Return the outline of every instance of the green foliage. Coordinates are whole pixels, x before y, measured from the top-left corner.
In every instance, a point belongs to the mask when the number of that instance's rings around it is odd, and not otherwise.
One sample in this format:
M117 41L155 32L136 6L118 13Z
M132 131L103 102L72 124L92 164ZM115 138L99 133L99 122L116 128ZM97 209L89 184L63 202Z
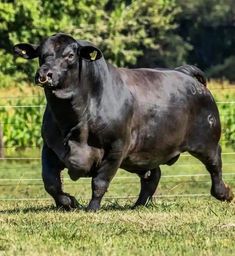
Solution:
M125 6L124 1L115 1L113 8L114 10L111 14L107 22L106 33L102 35L101 44L106 50L107 54L109 60L113 60L118 65L122 65L135 64L138 56L139 58L147 48L157 52L162 49L163 42L166 40L166 33L176 27L173 21L175 15L178 13L179 9L175 7L174 1L169 0L165 1L154 1L150 0L144 1L139 0L133 1L131 5Z
M197 1L191 0L186 1L182 0L96 0L65 1L61 0L56 1L37 0L0 1L0 59L0 86L6 86L15 81L30 80L32 83L37 63L14 58L12 54L12 47L15 43L22 42L38 43L46 36L59 32L71 33L75 38L89 40L96 44L100 47L108 61L120 66L172 67L186 63L195 64L205 70L209 70L209 74L213 77L221 76L234 80L233 69L232 71L234 61L230 61L234 53L235 35L234 28L235 1L231 0L201 0Z
M16 1L0 1L0 8L0 68L0 87L10 87L25 80L33 82L37 61L27 61L21 58L15 58L12 54L12 48L15 43L24 42L39 43L44 37L60 31L71 34L76 38L89 40L98 45L104 53L107 60L117 65L125 66L170 67L183 64L187 62L209 70L208 74L213 77L228 78L235 81L234 74L234 53L235 36L234 25L235 2L231 0L201 0L197 1L191 0L186 1L182 0L96 0L65 1L61 0L56 1L38 0L18 0ZM8 126L4 131L5 145L10 146L25 147L29 143L33 145L40 145L40 123L42 112L34 108L20 108L12 110L9 116L6 111L10 109L1 110L1 122L16 122L13 126ZM225 105L222 110L228 118L223 121L225 128L225 135L230 145L234 145L234 119L233 105ZM31 128L30 123L24 124L34 117L37 122L36 126ZM37 104L33 101L27 102L25 98L22 102L14 102L14 105L23 104ZM29 133L31 137L27 143L25 137L29 137ZM27 125L30 132L25 132Z
M40 129L42 121L42 118L45 102L44 96L36 94L34 97L25 98L16 100L10 99L6 101L1 103L1 105L12 106L12 107L0 107L1 123L3 123L4 143L6 147L12 147L18 149L25 149L29 146L37 147L41 147L42 140L41 139ZM226 140L226 146L229 146L235 149L235 111L234 104L229 104L225 103L223 104L218 104L219 109L220 111L222 127L223 127L223 136L222 141ZM218 95L215 95L218 101L229 102L234 102L234 94L231 94L218 98ZM27 107L14 107L15 106L29 106Z
M0 108L1 121L3 130L3 134L4 146L7 148L19 149L23 149L29 147L37 147L41 146L42 142L41 135L41 123L43 111L45 103L44 97L40 96L36 96L28 99L8 100L5 106L1 107Z
M0 86L7 86L9 82L8 79L11 76L15 81L19 81L28 78L33 82L33 76L35 69L36 62L28 62L19 58L15 60L12 54L12 47L15 43L24 42L38 43L45 37L60 31L65 33L72 34L75 38L89 40L100 46L108 60L118 65L126 65L135 64L138 57L143 54L143 46L150 49L160 49L167 32L175 28L174 21L174 16L179 10L175 5L173 0L149 0L143 1L139 0L131 1L93 0L69 1L57 0L59 1L33 0L26 1L22 0L8 3L0 2L0 37L5 39L0 42L0 59L1 65L0 76L5 76L5 79L0 80Z
M223 122L223 131L224 137L226 141L227 146L229 146L235 149L235 109L234 104L222 104L222 106L220 108L220 113L223 118L222 120ZM231 95L226 95L226 101L230 102L234 102L234 97L229 96Z

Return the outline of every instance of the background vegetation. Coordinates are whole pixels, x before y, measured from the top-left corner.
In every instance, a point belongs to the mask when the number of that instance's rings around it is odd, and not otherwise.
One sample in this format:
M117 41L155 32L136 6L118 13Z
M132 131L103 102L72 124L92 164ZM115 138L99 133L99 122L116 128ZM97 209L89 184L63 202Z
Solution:
M101 47L107 60L118 66L173 67L186 63L198 65L210 77L235 81L234 73L235 59L235 2L231 0L189 0L185 1L181 0L84 0L76 1L70 0L64 1L30 0L26 2L22 0L12 1L0 1L0 54L0 90L2 87L0 101L1 105L41 105L45 104L42 94L37 91L35 96L30 92L29 97L19 98L2 98L9 94L9 88L16 88L11 91L14 96L17 90L33 82L37 60L29 62L19 58L15 58L12 53L12 48L15 43L22 42L38 43L45 37L59 31L71 34L76 38L90 40ZM34 108L30 107L0 108L1 120L4 130L4 140L7 147L25 148L28 144L32 146L39 146L41 142L40 135L40 122L43 111L43 107ZM235 121L234 104L219 105L223 120L223 125L225 133L225 138L231 146L235 147ZM222 100L234 101L234 94L228 89ZM217 99L221 98L218 88L214 93Z
M82 0L78 1L70 0L65 1L29 0L6 1L2 0L0 4L0 57L0 86L9 86L14 81L18 83L23 80L33 79L35 60L34 64L18 59L16 60L12 54L12 47L15 43L22 42L38 43L45 37L59 31L71 34L76 38L89 40L98 45L103 51L106 59L117 65L125 66L172 67L186 63L195 64L205 70L210 77L222 78L224 77L230 80L235 80L234 74L235 54L235 2L231 0L201 0L197 1L191 0L114 0Z
M21 84L21 85L11 89L7 88L1 90L0 105L1 124L3 129L5 152L7 155L11 155L20 150L30 148L40 148L42 143L41 134L41 128L42 118L46 103L42 88L34 88L34 85ZM221 144L224 146L228 146L235 149L235 88L227 82L222 83L210 82L208 86L212 93L218 103L222 125L223 133L221 140ZM9 90L13 92L15 96L8 98Z

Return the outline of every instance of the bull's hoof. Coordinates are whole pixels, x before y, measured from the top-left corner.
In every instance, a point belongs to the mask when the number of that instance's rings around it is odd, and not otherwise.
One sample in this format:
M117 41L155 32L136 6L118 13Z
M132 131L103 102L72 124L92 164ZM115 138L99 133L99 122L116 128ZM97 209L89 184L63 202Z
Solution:
M217 187L217 190L211 191L211 195L215 197L217 199L221 201L225 201L230 202L233 200L234 196L232 189L228 186L229 185L224 184L223 185L219 187L219 190Z
M56 203L57 208L61 210L69 211L79 208L79 204L77 200L76 201L75 197L71 196L68 194L62 194L64 195L60 195L57 202Z
M100 208L100 204L99 203L95 201L91 201L88 206L87 205L86 211L91 212L97 212Z
M138 198L138 199L135 204L130 208L133 209L134 209L138 207L146 207L152 205L153 205L153 201L152 196L147 196L149 197L142 197Z
M132 211L133 210L140 207L146 207L147 205L147 201L145 202L138 202L138 201L132 206L131 207Z

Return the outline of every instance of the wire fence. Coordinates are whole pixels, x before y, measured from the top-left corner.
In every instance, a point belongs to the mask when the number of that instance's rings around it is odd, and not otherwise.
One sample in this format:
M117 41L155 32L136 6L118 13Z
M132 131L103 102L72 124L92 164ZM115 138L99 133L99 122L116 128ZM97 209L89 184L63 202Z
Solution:
M170 179L175 178L174 179L186 177L187 178L204 177L208 177L211 175L207 174L177 174L175 175L163 175L162 174L161 179ZM0 184L1 182L12 181L16 181L18 182L13 184L19 184L20 182L29 181L42 181L42 179L40 178L0 178ZM122 176L120 177L114 177L114 180L127 180L136 179L136 176L131 176L133 177L127 176ZM235 173L231 172L227 173L223 173L223 176L230 176L235 177ZM87 181L91 179L90 177L82 177L78 180L85 181ZM68 178L63 178L63 181L70 181L70 179ZM188 182L192 182L196 180L191 180ZM208 181L202 180L202 182L206 182ZM73 182L71 182L71 184L76 184ZM33 183L32 185L34 185ZM235 182L235 179L234 180ZM200 183L200 180L199 181Z
M0 108L45 108L46 106L46 104L42 104L44 105L0 105ZM216 104L235 104L235 101L217 101ZM156 104L157 106L161 106L163 104ZM145 104L149 104L147 103L142 103ZM177 104L173 104L176 105L177 107Z
M161 178L163 183L167 183L178 182L186 184L197 183L210 183L210 180L198 180L198 178L209 177L209 174L196 173L198 174L186 174L164 175ZM43 186L42 178L0 178L0 187L28 186ZM153 198L189 198L193 197L196 198L209 197L210 195L206 193L182 193L180 194L156 194ZM0 197L0 201L48 201L52 199L48 197L32 197L12 198ZM223 173L224 178L225 176L226 181L235 182L235 167L235 161L228 161L223 163L224 166L230 166L231 170L227 173ZM4 161L17 161L21 164L21 161L39 161L42 159L39 157L25 157L4 157L0 158L0 164ZM46 104L34 105L10 105L0 105L0 109L21 108L23 109L28 108L37 108L41 110L45 108ZM121 177L115 177L112 184L118 184L121 182L125 182L125 184L132 184L139 183L139 180L136 180L136 177L125 176ZM118 199L127 200L137 198L137 195L129 195L127 196L105 196L104 199L107 200L120 200ZM38 98L42 96L37 96L33 95L31 96L12 96L0 97L0 99L13 99L34 98ZM185 163L181 164L178 164L178 167L183 167L202 166L202 163ZM232 100L228 101L218 101L215 103L224 105L228 104L231 105L235 104L235 101ZM79 182L81 185L90 183L90 178L81 178ZM74 181L69 183L70 179L65 177L63 180L65 182L66 186L71 185L75 185ZM18 166L14 168L7 167L7 170L22 170L27 168ZM223 152L221 156L234 156L235 152ZM8 146L9 147L4 146L1 148L8 149L15 149L18 147ZM191 157L191 155L186 153L182 153L181 157ZM30 145L23 148L34 148L38 149L41 147L35 146L30 146ZM0 125L4 125L13 124L12 122L6 123L0 121ZM221 90L221 87L209 89L212 91L215 90ZM231 88L225 88L229 91L235 90L235 86ZM0 167L0 171L4 171L6 167ZM181 180L186 178L190 178L190 180ZM84 197L83 200L88 200L89 198ZM220 141L226 142L227 140L224 139ZM223 115L220 116L223 118Z
M188 163L184 164L186 163L180 164L181 163L176 163L177 167L183 168L196 167L203 167L204 169L204 166L200 163L194 163L186 164ZM30 170L33 168L31 167L24 167L26 166L22 167L18 166L13 168L11 167L7 167L7 169L8 171L13 170ZM227 162L223 163L223 166L234 166L235 164L234 162ZM0 167L0 171L2 170L6 170L6 167ZM167 167L170 168L172 167Z
M3 99L3 100L5 99L9 100L7 99L17 99L34 98L41 98L44 96L40 94L38 95L31 94L33 95L29 95L19 96L21 95L13 96L0 96L0 100ZM235 89L235 86L234 85L231 85L227 86L216 86L210 87L209 85L208 89L213 92L214 91L222 91L220 90L232 91L232 93Z
M3 161L15 160L13 161L29 160L38 160L38 161L42 159L39 157L2 157L1 156L0 161L2 160ZM225 152L220 154L223 156L224 155L235 155L235 152ZM192 157L192 155L188 154L181 154L181 157Z
M14 187L25 186L29 187L34 186L39 186L43 187L42 179L38 178L0 178L0 187ZM169 194L169 192L173 190L176 186L175 185L169 189L168 188L168 193L159 193L155 194L153 198L193 198L191 197L197 198L207 197L211 196L207 193L179 193ZM186 174L168 175L164 175L160 178L164 180L160 182L163 184L166 183L172 183L177 182L178 178L193 178L209 177L209 174L200 174ZM0 201L48 201L53 199L45 196L44 198L38 197L12 198L4 197L0 197ZM114 185L118 185L123 184L123 181L125 182L125 185L130 184L135 184L139 183L135 176L131 177L127 176L123 176L121 177L115 177L112 183ZM136 195L130 195L126 196L105 196L104 199L107 200L120 200L118 199L126 200L130 200L138 197ZM184 180L180 179L178 184L202 183L210 183L210 180ZM226 178L226 182L235 182L235 172L231 172L229 173L225 173L223 174ZM63 178L63 182L66 187L70 186L74 186L78 183L71 182L69 178ZM90 184L90 178L81 178L80 185ZM82 200L89 200L89 197L83 197ZM36 183L27 183L29 182L38 182ZM231 177L229 179L226 177ZM120 180L122 183L119 183Z

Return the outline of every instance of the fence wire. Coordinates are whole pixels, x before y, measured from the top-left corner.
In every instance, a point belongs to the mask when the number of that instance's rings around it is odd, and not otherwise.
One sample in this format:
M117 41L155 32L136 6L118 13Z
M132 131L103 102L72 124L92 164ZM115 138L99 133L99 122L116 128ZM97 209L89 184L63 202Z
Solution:
M15 161L19 161L23 160L21 161L32 160L36 160L38 161L42 159L39 157L1 157L0 160L5 161L9 161L9 160L13 161L13 160ZM235 155L235 152L225 152L220 154L223 156L224 155ZM192 155L188 154L184 154L180 155L180 157L192 157Z
M0 108L45 108L46 106L46 104L42 104L44 105L0 105ZM217 101L216 104L235 104L235 101ZM162 104L156 104L154 105L161 106L162 106ZM176 106L178 106L178 104L173 104ZM142 103L145 104L150 104L148 103L144 102L146 103Z
M0 187L23 186L43 186L42 179L38 178L0 178ZM178 180L184 178L189 178L193 179L203 177L209 177L209 174L200 174L188 174L168 175L164 175L160 178L163 179L163 183L177 182L181 184L188 183L210 183L210 180ZM197 197L208 197L211 195L204 193L197 193L193 194L187 193L182 194L158 194L154 195L154 198L175 198L180 197L184 198ZM48 197L42 198L44 197L10 198L1 198L0 196L0 201L50 201L53 199ZM41 104L39 105L0 105L0 109L17 108L33 108L44 109L47 104ZM2 157L0 160L3 161L39 161L42 159L39 157ZM120 184L119 181L123 181L127 184L139 183L139 180L132 180L137 178L134 176L132 177L125 176L121 177L115 177L112 183L117 185ZM103 200L129 200L137 197L137 195L130 195L126 196L105 196ZM66 186L69 185L86 184L90 183L90 178L81 178L79 183L71 182L69 178L63 178ZM12 96L0 97L0 99L16 99L35 98L39 98L43 96L37 96L33 95L31 96ZM226 181L234 181L235 172L222 173L226 177ZM235 104L235 101L218 101L215 103L224 105L228 104L231 105ZM202 163L192 164L178 164L179 167L198 166L202 166ZM0 168L0 170L6 170L27 169L24 167L19 167L15 168ZM226 162L222 165L234 166L235 162L231 162ZM222 155L235 155L235 152L223 152ZM15 124L12 122L6 123L0 122L0 125L8 125ZM193 157L189 154L182 154L181 157ZM219 87L217 88L211 88L210 91L219 90L223 89ZM231 88L223 88L229 91L235 90L235 86ZM15 149L18 147L2 147L5 149ZM29 146L26 148L40 148L37 146ZM87 200L91 198L81 198L84 200ZM221 119L226 115L220 115ZM221 142L227 142L227 140L221 140ZM33 182L41 182L39 183L31 183ZM167 190L171 191L172 189Z

